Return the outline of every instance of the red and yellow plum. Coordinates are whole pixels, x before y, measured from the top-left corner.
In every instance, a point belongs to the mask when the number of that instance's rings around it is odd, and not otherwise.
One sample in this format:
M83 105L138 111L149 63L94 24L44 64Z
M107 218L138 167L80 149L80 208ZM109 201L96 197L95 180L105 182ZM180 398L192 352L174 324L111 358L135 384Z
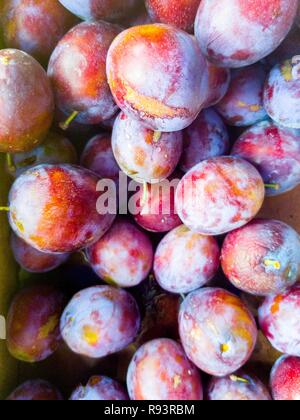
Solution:
M151 341L143 345L135 354L128 369L127 380L127 385L130 397L133 400L203 400L203 392L201 379L199 373L196 368L186 357L180 344L172 340L163 338Z
M66 308L61 319L61 332L64 340L73 352L92 358L100 358L119 351L125 348L134 341L139 330L140 326L140 316L137 304L133 297L126 291L108 286L98 286L83 290L74 296Z
M9 197L10 209L9 218L11 226L15 233L28 244L40 251L50 253L63 253L75 251L95 243L110 227L115 217L111 214L102 214L97 212L97 201L99 197L97 190L98 177L86 169L70 165L40 165L27 171L16 179L11 189Z
M59 322L65 303L64 295L53 287L45 284L40 284L25 289L19 292L14 299L10 307L7 320L7 347L12 356L20 361L32 363L41 361L46 359L56 351L61 341Z
M247 293L262 296L266 296L279 293L293 286L298 280L300 276L300 238L297 232L292 228L286 224L276 220L258 219L253 221L249 224L228 234L224 242L222 249L221 261L223 270L226 276L235 287Z
M261 329L274 348L283 353L294 356L300 357L300 286L296 286L291 289L283 293L267 297L259 310L259 320Z
M12 401L59 401L63 399L59 391L51 384L46 381L42 380L31 380L22 384L14 391L10 394L7 400Z
M108 81L115 99L120 108L128 115L141 121L149 128L156 131L169 132L182 130L191 124L203 107L207 95L206 90L195 89L196 85L200 87L206 66L206 62L200 52L196 42L190 35L172 26L161 24L136 26L123 32L113 42L108 53L107 66Z
M270 384L274 400L283 401L300 401L300 358L291 356L282 356L275 364L272 370L271 375Z
M193 231L207 235L220 235L229 232L246 224L255 217L261 207L264 200L265 192L264 182L255 167L250 164L246 161L239 158L225 156L221 157L212 158L202 162L190 170L181 181L176 191L176 198L175 200L177 211L183 223Z
M82 124L98 124L112 118L118 109L113 99L107 82L106 71L106 59L108 50L112 42L122 29L118 26L100 21L101 22L82 23L76 26L65 35L58 44L51 56L48 69L48 74L51 80L54 89L56 104L59 109L67 115L76 115L76 121Z
M183 302L180 309L179 318L179 330L182 344L188 357L200 369L205 372L214 376L221 377L228 375L236 371L244 365L249 360L255 347L257 336L257 329L255 321L252 315L246 306L239 298L223 289L204 288L189 294Z
M284 39L291 28L295 18L298 4L298 0L253 0L249 1L241 0L202 0L197 15L195 25L195 32L202 51L207 57L212 62L223 67L237 68L246 66L257 62L268 55L277 48Z
M123 386L117 382L105 376L94 376L89 379L88 383L84 386L80 385L75 389L70 398L71 401L105 401L124 400L128 400L128 396Z
M208 283L214 276L217 272L219 267L220 253L219 247L217 242L214 238L191 232L186 226L180 226L169 233L160 243L156 251L154 261L154 271L156 279L162 288L172 293L188 293L197 289Z
M152 244L146 233L141 230L134 224L126 220L118 219L108 232L101 239L86 250L87 258L92 267L99 277L110 284L125 288L136 286L142 282L149 274L153 263L153 249Z

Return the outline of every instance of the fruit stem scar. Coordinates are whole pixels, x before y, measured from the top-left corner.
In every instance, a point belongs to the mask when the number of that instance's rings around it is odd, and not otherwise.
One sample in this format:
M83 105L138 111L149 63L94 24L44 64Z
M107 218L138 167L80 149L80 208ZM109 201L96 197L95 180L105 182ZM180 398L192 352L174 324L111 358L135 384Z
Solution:
M155 131L153 135L153 142L156 143L160 140L162 133L161 131Z
M10 208L6 206L0 206L0 211L9 212L10 210Z
M230 348L228 344L221 344L220 348L222 353L224 353L228 352Z
M268 267L272 266L273 267L277 270L280 270L281 269L281 265L279 261L269 260L271 259L266 259L264 260L264 264L267 268Z
M231 375L230 378L231 381L235 382L239 382L247 384L251 383L248 380L241 377L239 377L235 375Z
M273 189L275 190L279 190L280 188L280 184L276 183L272 183L268 184L264 184L265 186L265 188Z
M70 127L69 126L78 115L80 113L77 111L73 111L71 115L63 122L59 124L59 125L62 130L66 130Z

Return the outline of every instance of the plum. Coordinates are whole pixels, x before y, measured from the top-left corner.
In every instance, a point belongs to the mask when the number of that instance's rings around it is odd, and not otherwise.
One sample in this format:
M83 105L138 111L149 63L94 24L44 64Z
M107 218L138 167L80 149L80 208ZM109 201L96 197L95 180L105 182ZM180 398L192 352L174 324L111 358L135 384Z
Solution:
M152 267L153 259L153 249L152 244L146 233L142 231L135 225L125 219L118 219L107 233L101 239L86 250L87 259L98 276L109 284L116 285L123 288L136 286L142 282L148 275Z
M169 132L182 130L191 124L201 110L207 98L207 91L195 88L200 85L206 66L206 61L200 52L196 42L190 35L172 26L161 24L153 24L134 27L122 32L113 42L109 50L107 61L107 69L108 81L115 99L120 108L128 115L141 121L149 128L156 131Z
M95 243L110 227L116 215L97 213L97 201L99 197L97 190L98 177L86 169L70 165L40 165L25 172L14 182L9 195L9 221L14 232L28 244L40 251L50 253L63 253L75 251Z
M51 384L46 381L42 380L31 380L22 384L8 396L7 400L12 401L59 401L63 399L59 391Z
M267 114L264 109L263 102L264 85L267 77L267 71L264 65L259 63L252 66L233 70L231 73L231 82L227 93L219 103L217 104L216 109L224 119L227 124L234 126L250 126L267 118Z
M260 209L263 203L265 194L265 189L263 181L256 168L246 161L239 158L226 156L220 157L212 158L202 162L190 170L181 181L176 191L175 203L179 216L185 225L193 231L207 235L220 235L226 233L244 225L254 218Z
M265 183L267 196L276 196L291 190L295 188L300 182L300 131L281 127L270 121L265 121L250 128L238 138L232 149L232 154L248 161L256 167L260 173Z
M270 384L274 400L285 401L300 401L300 358L298 357L289 356L285 355L278 359L273 368L271 374Z
M252 315L246 306L239 298L223 289L205 288L189 294L183 302L180 309L179 318L179 330L182 344L186 353L189 358L198 368L207 373L214 376L221 377L231 374L241 368L249 359L255 347L257 336L257 329L255 321Z
M37 146L45 137L52 123L54 112L54 101L50 83L44 70L36 60L27 54L21 51L12 49L4 49L0 51L0 152L8 152L12 153L23 152L30 150Z
M62 163L77 164L77 153L71 141L62 134L54 132L49 132L42 144L30 151L22 153L18 153L9 156L7 167L7 169L12 176L16 178L17 177L27 170L35 166L42 164L58 164Z
M59 327L59 320L64 308L65 300L64 296L58 289L46 284L38 284L22 290L15 297L10 307L7 320L7 346L9 351L13 357L24 362L32 363L41 361L46 359L56 351L61 341L61 337Z
M146 0L146 6L149 14L151 18L154 22L159 22L172 25L177 27L188 32L193 32L195 19L199 5L201 0Z
M100 22L82 23L76 26L65 35L58 44L51 56L48 69L48 74L51 80L54 89L56 105L61 111L70 116L70 122L74 116L77 122L84 124L98 124L111 118L116 114L118 108L114 102L107 82L106 71L106 59L108 50L113 40L121 31L120 27L106 22L98 21Z
M298 55L275 66L271 71L266 83L264 93L264 106L268 114L277 124L290 128L299 129L300 127L300 77L299 55Z
M231 77L231 73L229 69L220 67L217 66L207 60L204 73L201 83L201 87L206 93L206 99L204 104L204 108L212 107L218 103L223 99L229 88Z
M4 0L1 16L1 20L5 43L6 47L19 49L31 55L43 64L46 65L51 54L61 37L73 26L77 23L77 19L62 6L58 0Z
M156 251L154 261L154 271L156 279L162 288L173 293L187 293L199 288L208 283L214 276L217 272L219 267L220 252L218 244L214 238L191 232L188 228L182 225L172 231L162 239Z
M298 280L300 276L300 238L297 232L285 223L275 220L258 219L253 221L249 224L228 234L224 242L222 249L221 261L223 270L227 277L234 286L250 294L261 296L266 296L279 293L293 286Z
M66 308L61 319L61 332L64 340L73 352L92 358L100 358L119 351L125 348L134 341L139 330L140 326L140 316L138 307L134 298L126 291L108 286L96 286L81 291L74 296Z
M197 15L195 25L195 32L202 51L210 61L222 67L240 68L257 62L268 55L277 48L284 39L291 28L295 18L298 4L298 0L253 0L249 1L241 0L202 0Z
M215 378L211 379L208 389L208 396L209 400L216 401L270 401L272 398L266 386L257 378L242 371L240 371L232 375L222 378Z
M15 258L19 265L24 269L29 272L34 273L44 273L53 270L61 265L66 262L69 257L69 254L49 254L41 252L35 249L26 243L20 238L13 234L12 233L11 240L11 247Z
M128 400L128 396L126 392L122 385L108 377L104 376L94 376L89 379L88 383L84 386L80 385L75 389L70 398L71 401L101 401Z
M138 182L157 183L169 177L174 171L180 159L182 151L182 132L170 133L155 132L143 126L142 123L122 113L117 118L114 125L112 137L112 146L115 157L121 169L130 177Z
M283 293L267 297L259 309L259 322L263 332L274 348L283 353L293 356L300 357L300 286L294 286L293 288Z
M201 378L196 368L186 357L180 344L170 339L161 338L149 342L143 345L135 354L129 366L127 377L127 385L130 397L133 400L197 400L203 400L203 392Z
M192 125L183 131L183 151L180 163L180 169L185 172L187 172L199 163L205 160L213 157L225 155L229 150L229 134L225 124L217 112L213 108L209 108L202 111Z
M95 136L87 143L82 154L81 159L81 165L91 170L104 179L110 179L116 181L118 180L120 170L118 165L114 157L112 149L111 140L111 134L104 133Z

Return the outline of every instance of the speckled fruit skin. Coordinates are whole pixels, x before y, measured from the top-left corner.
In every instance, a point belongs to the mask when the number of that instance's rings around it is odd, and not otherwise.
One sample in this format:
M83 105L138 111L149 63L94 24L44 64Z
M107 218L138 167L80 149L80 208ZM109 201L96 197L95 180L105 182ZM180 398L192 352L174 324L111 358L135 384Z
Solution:
M273 368L271 374L270 384L274 400L283 401L300 401L300 357L282 356L276 363Z
M145 187L140 189L137 196L137 208L138 212L134 218L137 224L139 224L145 230L157 233L161 233L168 232L173 229L182 224L180 219L177 214L175 207L175 192L181 177L179 172L175 172L168 180L155 184L149 184Z
M61 265L68 260L69 254L49 254L38 251L27 244L21 239L14 234L12 234L11 239L11 247L15 258L19 265L24 269L29 272L34 273L44 273L53 270Z
M88 383L84 386L80 385L75 389L70 398L71 401L105 401L124 400L128 400L128 396L123 386L110 378L103 376L94 376L89 379Z
M42 380L33 380L25 382L21 385L14 391L10 394L7 400L12 401L59 401L63 399L59 391L52 385L46 381Z
M259 321L261 329L272 345L276 349L282 353L300 357L300 286L296 286L286 292L266 298L259 310Z
M151 341L143 345L135 354L128 369L127 380L127 385L130 397L133 400L199 400L203 400L203 392L201 378L195 366L191 364L186 357L182 348L178 343L172 340L163 338Z
M45 137L52 123L54 111L54 101L50 83L44 70L36 60L27 54L21 51L12 49L4 49L0 51L0 152L8 152L12 153L28 151L37 146Z
M174 171L180 159L182 151L182 132L170 133L158 133L146 128L138 121L121 113L117 118L114 125L112 136L112 146L115 158L123 171L130 177L138 182L157 183L169 177Z
M66 308L61 319L61 331L63 338L73 352L92 358L100 358L119 351L125 348L134 341L140 327L140 316L137 304L133 297L125 291L108 286L99 286L83 290L76 294Z
M195 25L195 32L202 51L206 55L209 60L222 67L238 68L252 64L264 58L278 47L288 33L293 23L296 13L298 2L297 0L255 0L251 1L239 0L202 0L197 15Z
M207 235L220 235L229 232L246 224L255 217L262 205L265 193L265 188L261 177L256 169L249 163L239 158L229 157L215 157L202 162L190 170L181 181L176 191L176 197L175 202L178 214L184 224L193 231Z
M128 14L131 10L136 4L138 0L59 0L62 5L74 14L84 20L98 20L102 19L109 20L116 20Z
M118 105L126 114L143 122L147 127L157 131L168 132L179 131L190 125L197 116L203 106L206 99L206 91L196 90L195 86L200 86L206 65L205 59L201 54L194 38L182 31L171 26L160 24L136 26L123 32L115 39L110 48L107 61L107 72L109 84L112 92Z
M172 25L180 29L184 30L188 32L193 32L194 24L197 12L201 0L146 0L146 6L149 14L153 22L159 22Z
M215 378L211 379L208 389L208 399L212 401L268 401L272 400L271 396L267 388L257 377L250 376L242 371L240 371L232 375L222 378Z
M258 219L253 221L249 224L228 234L223 244L221 260L223 271L232 284L239 289L250 294L262 296L279 293L294 285L300 277L300 238L297 232L285 223L276 220Z
M182 304L180 309L179 318L179 330L182 344L188 357L200 369L205 372L214 376L221 377L225 376L234 372L243 366L250 358L255 346L257 338L257 328L253 317L248 309L242 301L234 295L222 289L204 288L189 294Z
M191 232L189 229L182 225L172 231L162 239L155 253L154 266L154 271L156 279L162 288L172 293L188 293L197 289L208 283L214 276L217 272L219 267L220 252L218 244L214 238Z
M299 129L300 127L300 96L299 59L296 55L292 60L288 60L274 67L269 76L266 83L264 93L264 105L267 112L272 119L277 123L285 127Z
M58 0L4 0L2 12L0 20L2 24L5 45L10 48L14 48L19 49L31 55L43 64L47 64L49 58L56 45L60 39L70 28L76 24L77 19L62 6Z
M114 157L112 149L111 140L111 135L107 133L103 133L98 135L94 137L89 141L85 147L81 157L81 165L94 172L102 178L105 179L110 179L114 181L118 181L120 169Z
M201 89L206 90L206 100L204 106L204 108L212 107L218 103L224 97L228 90L230 84L231 78L231 74L230 69L224 68L219 67L210 62L207 59L204 74L202 80Z
M231 72L231 82L227 93L221 101L217 104L216 108L226 122L228 124L234 126L249 126L254 124L267 118L267 114L263 106L263 100L264 84L267 77L267 71L263 64L258 63L258 64L240 69L236 69Z
M16 178L29 169L40 164L77 164L77 153L75 148L71 142L62 134L54 132L49 132L42 144L30 151L22 153L17 153L11 156L12 161L10 165L7 165L7 169L12 176Z
M76 26L67 33L58 44L51 56L48 69L48 74L51 80L54 89L56 104L59 109L66 114L69 115L75 111L79 112L75 120L82 124L96 124L108 120L114 116L118 109L113 99L107 82L106 73L106 59L108 50L113 40L121 31L120 27L112 24L100 21L101 22L82 23Z
M131 287L136 286L142 282L148 275L152 267L153 259L153 249L152 244L146 233L142 231L134 224L124 219L118 219L107 233L97 242L86 250L88 260L94 270L104 281L120 287Z
M300 55L300 28L295 25L291 30L286 38L274 52L264 59L264 62L271 68L278 64L290 59L295 56Z
M213 157L225 155L229 150L229 134L227 128L219 114L212 108L209 108L202 111L192 125L183 131L183 151L180 163L180 168L182 171L187 172L199 163L205 160Z
M96 175L86 169L70 165L40 165L25 172L14 182L9 195L9 204L10 208L9 219L13 231L27 243L42 252L55 253L62 253L75 251L95 243L110 228L115 216L110 214L102 215L97 212L97 201L100 195L96 190L98 179Z
M61 338L59 327L59 320L64 307L65 301L63 294L51 286L40 284L25 289L18 293L14 299L10 307L7 319L7 346L9 351L13 357L24 362L32 363L41 361L46 359L54 353L60 344Z

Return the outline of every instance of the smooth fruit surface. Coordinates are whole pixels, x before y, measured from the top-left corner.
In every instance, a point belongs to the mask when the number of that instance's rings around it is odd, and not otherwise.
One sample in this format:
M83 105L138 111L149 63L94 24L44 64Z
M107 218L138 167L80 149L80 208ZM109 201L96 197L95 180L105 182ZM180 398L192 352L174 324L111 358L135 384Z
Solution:
M75 389L70 398L71 401L99 401L128 400L128 396L125 391L122 385L115 381L110 378L103 376L94 376L89 379L88 383L84 386L80 385Z
M59 401L63 399L59 391L51 384L46 381L42 380L31 380L22 384L16 389L8 396L7 400L12 401Z
M276 363L273 368L271 374L270 384L274 400L285 401L300 401L300 357L282 356Z

